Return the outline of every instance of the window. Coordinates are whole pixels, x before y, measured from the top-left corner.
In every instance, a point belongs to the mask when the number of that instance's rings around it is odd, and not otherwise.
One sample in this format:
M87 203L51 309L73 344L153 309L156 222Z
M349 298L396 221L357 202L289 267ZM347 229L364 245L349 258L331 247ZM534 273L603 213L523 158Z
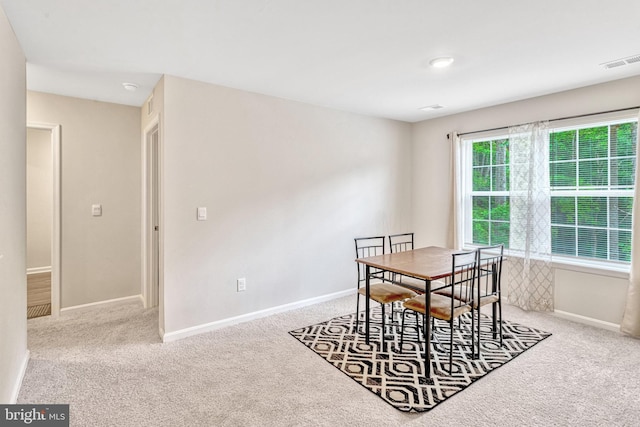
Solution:
M549 136L549 176L551 195L551 237L552 253L559 256L596 260L629 262L631 254L631 216L633 201L636 147L638 124L634 118L552 129ZM509 193L510 182L509 167L509 140L505 135L491 138L464 140L467 170L471 170L464 184L465 206L465 244L477 245L504 244L508 249L510 212Z
M472 154L472 230L473 244L491 245L503 243L508 247L509 237L509 218L510 214L509 203L509 160L508 139L502 139L479 141L473 143Z

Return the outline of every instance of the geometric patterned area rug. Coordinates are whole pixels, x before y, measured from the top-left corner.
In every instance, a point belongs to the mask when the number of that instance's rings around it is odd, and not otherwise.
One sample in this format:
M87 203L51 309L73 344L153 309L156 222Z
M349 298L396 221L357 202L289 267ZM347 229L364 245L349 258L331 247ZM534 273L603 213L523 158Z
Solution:
M360 313L360 333L355 333L355 314L346 315L324 322L288 332L295 338L335 367L400 411L411 412L423 412L428 411L489 373L510 361L552 334L507 321L503 321L503 347L492 337L491 318L483 315L481 323L481 358L471 359L470 319L463 315L459 326L454 322L454 346L452 374L448 374L449 356L449 330L448 323L436 320L433 332L431 358L432 368L430 382L425 379L423 341L418 343L415 316L406 315L403 348L399 349L400 338L399 325L386 328L385 349L380 349L380 310L377 306L372 312L371 337L369 346L365 343L364 330L364 312Z
M37 305L27 307L27 319L30 319L38 317L47 316L51 314L51 303L47 304Z

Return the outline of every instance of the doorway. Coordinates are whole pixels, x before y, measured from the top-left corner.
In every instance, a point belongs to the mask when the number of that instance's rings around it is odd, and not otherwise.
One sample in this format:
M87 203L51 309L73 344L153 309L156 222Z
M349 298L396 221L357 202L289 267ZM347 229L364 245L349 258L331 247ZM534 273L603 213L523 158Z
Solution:
M143 210L143 294L146 309L159 306L161 277L161 213L161 175L159 123L157 119L145 130L143 145L143 159L144 163L143 190L144 197Z
M39 317L45 315L59 316L60 307L60 162L60 142L61 130L59 125L27 123L26 157L27 183L27 245L27 308L28 318Z

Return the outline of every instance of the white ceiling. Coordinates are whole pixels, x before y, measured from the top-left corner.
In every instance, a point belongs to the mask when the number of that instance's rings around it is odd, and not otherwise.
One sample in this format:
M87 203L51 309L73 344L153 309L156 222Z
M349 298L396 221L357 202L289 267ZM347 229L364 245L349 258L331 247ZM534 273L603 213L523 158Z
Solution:
M640 75L640 63L606 70L599 64L640 54L640 0L548 0L526 1L502 0L197 0L121 0L99 1L75 0L0 0L26 55L28 89L137 106L141 106L163 73L338 109L412 122L636 75ZM451 67L442 71L428 67L429 59L445 55L456 58ZM137 92L124 91L122 82L134 82L140 86ZM438 103L446 108L426 113L419 108Z

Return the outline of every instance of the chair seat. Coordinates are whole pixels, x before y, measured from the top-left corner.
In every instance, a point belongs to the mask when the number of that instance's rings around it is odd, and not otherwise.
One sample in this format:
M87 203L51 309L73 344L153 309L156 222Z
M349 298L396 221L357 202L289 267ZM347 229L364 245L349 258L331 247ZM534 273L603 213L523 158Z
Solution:
M415 297L417 294L407 288L389 283L379 283L370 285L370 298L381 304L385 304L397 301L399 301ZM366 288L359 288L358 292L362 295L366 296Z
M415 291L419 293L425 293L426 290L425 281L411 277L405 276L398 276L394 283L400 286L402 286ZM445 286L445 283L440 281L432 281L431 285L431 289L437 288Z
M495 303L499 301L499 297L495 294L489 294L491 295L481 296L480 301L480 306L482 306ZM474 309L477 309L477 305L474 301Z
M471 298L466 298L469 294L467 286L462 285L455 287L455 293L452 287L448 287L434 291L435 294L437 294L449 297L453 297L457 299L465 302L469 302ZM490 294L481 296L480 301L480 306L491 304L498 302L499 298L496 294ZM473 301L473 308L477 310L478 306L477 301Z
M436 318L443 320L448 321L465 313L471 311L471 307L467 304L455 306L453 312L453 317L451 310L451 298L439 294L431 293L431 300L430 315ZM426 302L425 295L422 294L408 300L403 303L405 307L414 311L424 314L426 313Z
M446 287L442 289L435 290L434 293L448 297L452 297L465 302L467 302L472 298L468 298L469 292L468 287L464 285L459 285L454 288L450 286ZM454 291L455 288L455 293Z

